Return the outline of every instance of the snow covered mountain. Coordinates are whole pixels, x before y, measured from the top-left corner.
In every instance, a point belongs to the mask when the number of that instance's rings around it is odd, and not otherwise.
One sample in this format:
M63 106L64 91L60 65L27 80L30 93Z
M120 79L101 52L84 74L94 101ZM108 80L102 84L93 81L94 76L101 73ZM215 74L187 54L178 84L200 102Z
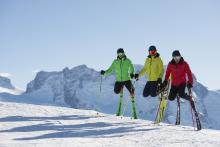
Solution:
M34 80L30 82L27 86L26 94L25 92L24 96L32 99L38 99L42 101L48 102L52 102L60 104L67 104L74 108L87 109L91 109L110 114L115 114L118 104L118 96L113 93L113 90L115 79L114 75L110 75L102 80L101 91L100 90L100 85L101 77L99 73L93 69L89 68L85 65L81 65L71 69L66 68L59 72L46 72L42 71L37 74ZM207 128L220 129L220 118L216 116L220 111L220 98L219 100L220 94L214 91L210 91L204 86L201 83L197 82L195 76L194 78L195 83L193 90L194 97L196 104L197 109L198 109L203 126ZM142 98L142 91L145 85L146 81L145 76L138 81L134 83L136 90L136 105L139 118L145 119L153 121L155 118L157 108L159 103L158 98ZM182 99L181 104L181 124L191 126L192 124L190 106L188 102ZM168 102L168 105L164 122L173 124L175 122L176 112L176 101ZM122 109L125 111L125 115L130 115L129 94L125 89L124 105L127 105L127 109ZM142 66L136 64L136 70L139 71Z
M21 94L23 91L18 89L13 86L10 79L6 77L0 76L0 93L9 93L17 95Z
M11 89L12 89L16 88L11 84L11 80L10 79L6 77L0 76L0 87Z

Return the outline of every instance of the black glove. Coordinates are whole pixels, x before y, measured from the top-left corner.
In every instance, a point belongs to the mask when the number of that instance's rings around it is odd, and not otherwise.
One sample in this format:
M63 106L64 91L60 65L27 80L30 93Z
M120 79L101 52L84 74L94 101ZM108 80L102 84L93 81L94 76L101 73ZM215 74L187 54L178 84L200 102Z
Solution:
M157 83L161 85L162 83L162 79L160 78L158 78Z
M193 87L191 83L187 83L187 88L190 89Z
M136 79L140 78L139 77L139 74L135 74L134 77Z
M132 72L130 75L130 76L132 80L135 76Z
M102 75L106 74L105 73L104 69L103 71L102 69L100 73L102 74L100 75Z
M167 80L164 80L162 84L162 88L165 88L167 86L168 82Z

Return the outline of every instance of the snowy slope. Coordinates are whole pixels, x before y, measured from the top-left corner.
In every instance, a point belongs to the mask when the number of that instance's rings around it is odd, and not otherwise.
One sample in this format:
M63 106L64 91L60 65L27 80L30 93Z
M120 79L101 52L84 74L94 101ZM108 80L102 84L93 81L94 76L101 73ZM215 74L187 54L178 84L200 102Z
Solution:
M0 109L1 107L0 116L0 147L68 147L120 147L124 146L129 147L181 147L220 147L220 131L203 129L202 131L194 131L192 127L167 125L168 124L154 125L152 121L134 120L125 117L121 118L110 115L98 113L90 110L81 110L64 107L29 104L22 103L17 99L20 102L4 102L0 100Z
M62 71L58 72L39 72L36 76L34 80L28 84L26 92L24 96L30 99L38 99L42 101L46 101L52 103L67 104L74 108L87 109L91 109L110 114L114 114L116 112L118 104L118 96L113 93L113 90L115 79L114 75L103 78L102 89L100 93L100 76L99 72L89 68L85 65L81 65L71 69L66 68ZM220 111L220 107L215 106L215 112L212 108L213 103L219 104L220 93L210 94L214 92L208 90L205 86L196 81L196 78L194 77L195 84L193 90L194 97L196 104L196 106L199 112L203 127L209 128L220 129L220 121L216 116ZM158 106L158 98L150 98L152 97L144 98L142 96L142 91L145 85L146 81L145 76L138 81L134 84L136 88L136 105L139 118L145 119L153 121L155 118L156 111ZM181 124L191 126L192 124L189 102L182 100L181 103ZM176 112L176 101L170 103L169 101L164 122L172 124L175 122ZM125 91L124 106L128 101L129 96L126 89ZM125 112L127 116L130 114L129 109L130 104L128 102L128 107ZM142 66L140 65L136 65L136 70L139 71ZM209 99L213 99L213 101L206 101Z

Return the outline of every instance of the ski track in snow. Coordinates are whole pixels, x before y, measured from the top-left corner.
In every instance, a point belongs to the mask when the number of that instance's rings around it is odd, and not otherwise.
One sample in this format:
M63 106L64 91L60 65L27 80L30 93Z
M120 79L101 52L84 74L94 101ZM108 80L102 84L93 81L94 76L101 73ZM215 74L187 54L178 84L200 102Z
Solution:
M126 116L122 118L87 110L79 110L70 108L54 106L48 106L10 102L6 102L0 101L0 109L1 107L0 116L0 147L43 147L47 146L60 147L113 147L120 147L124 146L129 147L204 147L220 147L220 131L216 130L210 130L194 131L192 127L184 126L177 126L165 124L155 125L152 121L138 120L132 120Z

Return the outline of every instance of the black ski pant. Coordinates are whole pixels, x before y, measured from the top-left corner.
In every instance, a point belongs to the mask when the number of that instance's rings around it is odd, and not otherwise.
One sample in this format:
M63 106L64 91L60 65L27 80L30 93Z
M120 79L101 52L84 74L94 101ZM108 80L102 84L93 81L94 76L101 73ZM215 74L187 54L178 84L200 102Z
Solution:
M134 88L132 82L129 80L127 81L120 82L116 81L114 89L114 92L117 94L119 94L123 88L125 86L132 96L134 93Z
M158 82L156 81L148 81L145 86L143 93L143 96L146 97L150 96L155 97L157 96L157 92Z
M180 97L184 99L189 100L190 100L190 96L185 93L186 84L182 84L178 86L173 86L172 84L169 95L169 100L171 101L175 100L175 99L177 96L178 94L179 96Z

